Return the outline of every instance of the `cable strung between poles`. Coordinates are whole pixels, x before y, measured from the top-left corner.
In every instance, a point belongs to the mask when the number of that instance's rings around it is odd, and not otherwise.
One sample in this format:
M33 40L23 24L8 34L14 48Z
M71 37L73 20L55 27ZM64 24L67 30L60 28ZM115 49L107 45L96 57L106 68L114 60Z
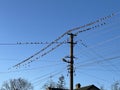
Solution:
M117 15L117 12L116 14L114 13L111 14L102 18L98 19L97 20L92 22L79 27L74 28L67 31L60 36L49 44L45 47L31 56L19 63L13 66L13 68L19 65L22 65L20 64L27 62L25 61L29 61L29 60L42 52L47 49L54 44L56 43L54 42L57 42L61 39L67 34L74 31L84 28L89 27L87 26L91 26L98 23L103 22L103 21L113 17L115 15ZM82 32L94 29L92 28L86 28L88 29L79 31L79 33ZM104 24L105 24L105 23L104 22ZM101 23L101 25L102 25L102 24Z

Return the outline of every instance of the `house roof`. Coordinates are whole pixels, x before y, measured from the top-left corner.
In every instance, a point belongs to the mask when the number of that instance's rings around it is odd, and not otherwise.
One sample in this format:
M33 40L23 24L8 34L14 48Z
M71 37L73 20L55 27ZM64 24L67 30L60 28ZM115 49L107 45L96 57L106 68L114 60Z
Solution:
M48 90L67 90L69 89L65 89L55 88L48 88Z
M101 90L99 88L94 85L91 85L83 87L76 89L73 90ZM48 88L48 90L68 90L70 89L65 89L53 88Z
M89 86L82 87L78 89L74 89L77 90L101 90L99 88L93 85L89 85Z

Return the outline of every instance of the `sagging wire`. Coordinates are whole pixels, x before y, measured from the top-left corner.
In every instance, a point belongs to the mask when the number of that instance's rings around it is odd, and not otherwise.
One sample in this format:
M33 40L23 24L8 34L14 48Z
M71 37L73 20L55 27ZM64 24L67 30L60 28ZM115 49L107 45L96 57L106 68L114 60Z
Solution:
M5 46L10 45L33 45L46 44L50 44L50 42L19 42L15 43L0 43L0 45L7 45ZM60 42L53 42L56 44L62 43ZM66 43L65 41L64 43Z
M42 49L33 55L29 57L21 62L13 66L13 68L19 66L20 66L20 64L24 63L34 57L42 52L51 46L56 42L60 40L62 38L67 34L80 29L83 28L96 24L100 22L104 22L103 21L108 19L114 16L115 14L116 13L112 13L112 14L104 17L92 22L79 27L74 28L67 31L60 36L52 42ZM88 28L84 30L79 31L75 34L78 34L82 32L87 31L100 26L101 24L101 26L107 23L104 23L106 22L102 23L99 25L99 23L96 27L96 25L92 27ZM50 51L50 52L54 50L54 47L53 50ZM43 54L43 56L45 55L47 54ZM59 46L59 45L58 44L58 46ZM48 50L48 52L49 52L49 51Z
M14 66L13 65L13 69L15 67L19 67L20 65L21 64L27 61L29 62L27 63L29 64L34 61L39 59L39 58L44 56L51 52L63 44L64 44L65 40L64 42L62 42L58 44L54 47L41 55L40 56L35 58L35 59L28 61L30 58L32 58L37 55L34 55L27 59L19 63Z
M120 57L120 56L116 56L108 58L107 58L97 61L96 60L94 61L88 62L84 64L82 64L76 67L78 67L87 66L100 63L107 61L110 61L115 59L119 59Z

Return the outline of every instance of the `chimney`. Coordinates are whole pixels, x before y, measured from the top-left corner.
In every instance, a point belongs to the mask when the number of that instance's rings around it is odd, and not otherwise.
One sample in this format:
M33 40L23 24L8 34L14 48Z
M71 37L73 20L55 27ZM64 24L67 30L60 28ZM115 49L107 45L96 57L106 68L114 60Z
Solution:
M76 89L80 89L81 88L81 84L79 83L77 84L76 85Z

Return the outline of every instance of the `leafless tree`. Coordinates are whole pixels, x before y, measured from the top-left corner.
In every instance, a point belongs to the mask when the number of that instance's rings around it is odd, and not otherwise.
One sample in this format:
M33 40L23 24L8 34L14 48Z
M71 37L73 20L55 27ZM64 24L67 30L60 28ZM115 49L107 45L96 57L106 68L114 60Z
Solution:
M33 90L33 88L32 84L27 81L27 80L20 78L16 79L12 79L8 81L5 81L2 86L0 90Z
M58 88L64 89L65 87L65 79L63 75L62 74L59 78L57 85L57 89Z
M112 90L120 90L120 82L119 81L115 81L112 86Z

